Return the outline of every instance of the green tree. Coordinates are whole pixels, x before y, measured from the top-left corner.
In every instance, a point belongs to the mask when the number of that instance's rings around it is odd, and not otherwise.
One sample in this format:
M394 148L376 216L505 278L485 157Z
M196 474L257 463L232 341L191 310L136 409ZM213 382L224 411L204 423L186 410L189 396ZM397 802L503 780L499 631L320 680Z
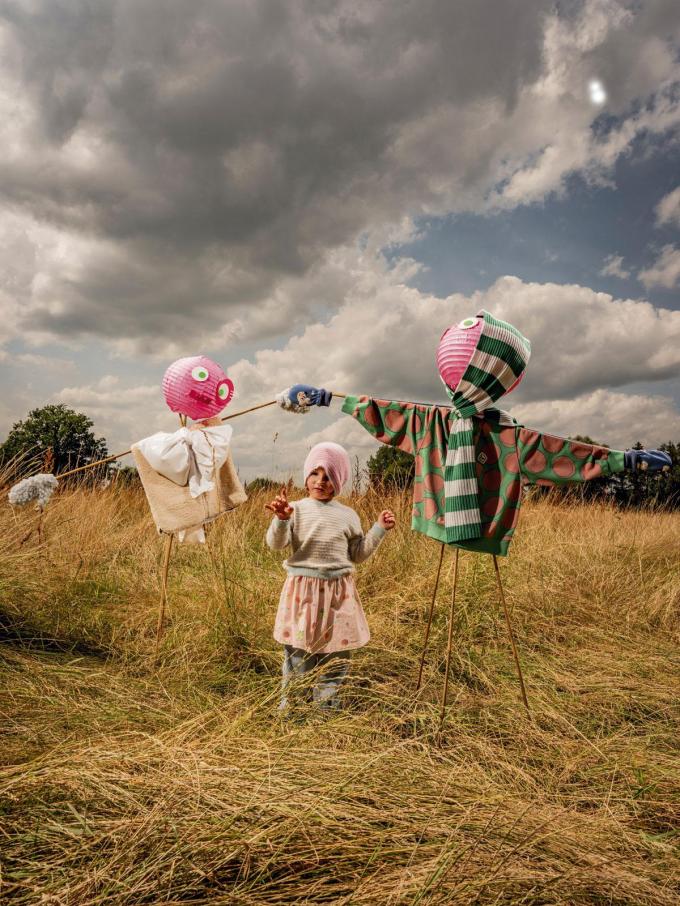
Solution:
M672 465L669 471L661 473L658 477L658 489L659 503L666 507L674 509L680 509L680 443L667 442L660 445L659 449L668 453L672 460Z
M382 445L369 459L367 465L369 482L372 487L379 488L390 486L400 489L410 487L413 483L415 471L415 460L413 456L392 446Z
M50 461L49 470L56 474L105 458L108 454L105 438L96 438L92 431L93 423L88 417L69 408L62 404L46 406L32 410L25 419L13 425L6 440L0 446L0 464L6 465L12 461L17 463L17 472L35 471L36 458L42 464L46 457ZM94 477L88 472L84 472L83 478Z

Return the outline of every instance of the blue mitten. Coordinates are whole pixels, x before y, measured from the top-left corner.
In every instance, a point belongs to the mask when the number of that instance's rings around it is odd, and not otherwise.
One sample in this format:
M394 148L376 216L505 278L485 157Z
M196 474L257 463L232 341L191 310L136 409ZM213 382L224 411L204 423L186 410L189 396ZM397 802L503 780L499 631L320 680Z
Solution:
M665 452L657 450L644 450L630 449L624 452L624 462L626 470L653 471L667 471L671 468L672 462L670 455Z
M302 384L296 384L276 395L276 399L281 407L290 411L301 413L307 412L310 406L329 406L332 398L332 393L322 388L316 388L310 385Z

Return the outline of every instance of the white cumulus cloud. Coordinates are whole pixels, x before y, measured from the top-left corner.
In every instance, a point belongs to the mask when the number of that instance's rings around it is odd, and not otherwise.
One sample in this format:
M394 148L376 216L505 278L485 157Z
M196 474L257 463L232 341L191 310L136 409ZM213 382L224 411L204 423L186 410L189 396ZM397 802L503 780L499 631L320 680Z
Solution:
M656 286L671 289L680 281L680 249L668 243L662 248L661 253L650 268L641 270L638 275L640 280L648 289Z
M658 225L670 224L680 226L680 186L679 186L660 200L655 209L657 222Z
M601 269L599 273L604 276L613 276L622 279L626 279L630 276L630 272L623 267L623 257L613 254L605 259L603 268Z

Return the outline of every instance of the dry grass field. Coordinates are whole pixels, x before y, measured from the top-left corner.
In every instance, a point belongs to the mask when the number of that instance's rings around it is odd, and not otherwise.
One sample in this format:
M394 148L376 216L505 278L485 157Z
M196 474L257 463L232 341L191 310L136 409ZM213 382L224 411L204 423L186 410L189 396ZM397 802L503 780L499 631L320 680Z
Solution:
M213 526L206 548L179 547L171 561L168 620L157 669L153 664L161 547L140 491L110 488L105 491L65 490L49 504L43 541L20 542L37 515L1 504L0 631L0 899L3 903L90 904L624 904L672 906L680 901L680 515L620 512L602 507L527 500L510 556L500 561L533 711L529 719L522 706L490 557L462 553L447 720L439 722L453 556L447 550L423 691L414 693L423 633L439 552L438 545L410 532L408 498L380 499L373 494L353 500L366 526L385 504L397 511L399 523L372 560L359 568L358 582L374 640L355 657L342 712L325 720L312 712L301 722L283 723L277 716L280 653L270 634L282 579L281 557L264 547L264 499L258 496Z

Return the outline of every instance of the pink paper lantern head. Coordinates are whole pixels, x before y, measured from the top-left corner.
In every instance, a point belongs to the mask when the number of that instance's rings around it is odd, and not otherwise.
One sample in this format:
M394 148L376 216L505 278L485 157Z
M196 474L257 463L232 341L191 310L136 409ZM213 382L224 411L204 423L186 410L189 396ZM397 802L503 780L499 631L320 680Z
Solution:
M217 415L231 400L234 390L233 383L218 364L204 356L193 356L178 359L167 368L162 381L162 387L166 403L172 411L186 415L195 420L201 420Z
M438 370L443 381L451 390L455 391L471 360L482 332L483 320L481 316L467 317L454 326L447 329L442 336L437 349L436 358ZM524 371L506 392L505 396L516 388L524 376Z
M469 364L482 331L483 321L482 317L469 317L462 320L458 325L448 328L441 337L437 350L436 357L437 365L441 378L450 389L455 391Z

